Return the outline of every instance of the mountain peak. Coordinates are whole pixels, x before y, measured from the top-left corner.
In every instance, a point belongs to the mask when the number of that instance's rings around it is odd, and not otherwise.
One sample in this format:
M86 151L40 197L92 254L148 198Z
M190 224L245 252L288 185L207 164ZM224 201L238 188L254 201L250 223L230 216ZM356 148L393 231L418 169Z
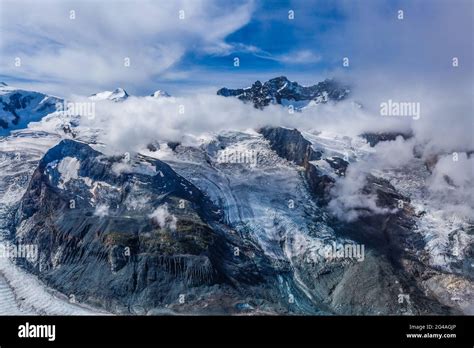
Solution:
M290 82L286 76L278 76L280 77L276 77L269 80L268 82Z
M94 94L89 97L89 99L97 101L105 100L109 100L117 102L122 101L128 98L129 94L122 88L116 88L115 90L111 91L105 91Z
M123 100L129 97L128 93L122 88L116 88L112 93L109 98L110 99L115 101L122 100Z
M118 87L120 88L116 88L113 92L113 93L120 94L124 94L128 95L126 91L122 88Z
M149 96L156 98L166 97L170 97L172 96L165 91L162 90L158 90L156 91Z
M310 104L317 104L326 103L329 101L338 101L344 99L350 91L347 87L340 84L333 79L327 79L312 86L303 86L295 82L291 81L285 76L281 76L270 79L263 84L259 81L254 82L251 87L236 89L221 88L216 94L227 97L231 96L236 97L245 102L252 102L256 108L262 109L270 104L292 105L296 109L300 109Z

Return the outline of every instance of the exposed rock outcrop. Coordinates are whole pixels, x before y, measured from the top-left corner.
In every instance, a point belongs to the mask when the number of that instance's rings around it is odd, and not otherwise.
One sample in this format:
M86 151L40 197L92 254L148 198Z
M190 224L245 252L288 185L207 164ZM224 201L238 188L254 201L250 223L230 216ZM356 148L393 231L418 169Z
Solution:
M216 94L227 97L236 97L245 102L251 102L257 108L261 109L271 104L293 105L295 109L301 108L311 102L316 104L325 103L329 101L338 101L343 99L348 95L350 91L347 86L344 86L332 79L327 79L312 86L301 86L296 82L290 81L284 76L271 79L263 84L257 80L251 87L235 89L221 88Z

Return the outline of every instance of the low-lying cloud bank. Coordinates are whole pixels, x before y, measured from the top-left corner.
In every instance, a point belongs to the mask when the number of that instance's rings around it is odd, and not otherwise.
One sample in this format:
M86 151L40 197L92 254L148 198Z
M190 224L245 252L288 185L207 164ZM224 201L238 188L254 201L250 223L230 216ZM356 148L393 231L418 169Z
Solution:
M394 168L402 168L414 160L415 156L424 160L438 159L426 184L432 197L448 202L454 211L464 216L474 218L474 201L472 190L474 181L473 160L467 153L474 150L473 135L472 90L467 86L459 83L436 89L427 83L425 88L393 88L391 92L381 92L376 85L365 83L364 88L365 93L358 93L347 101L317 105L294 113L281 105L271 105L262 111L237 99L208 94L202 94L185 97L157 98L145 97L131 97L122 102L101 101L96 104L96 116L92 119L84 119L81 125L102 128L99 140L107 144L109 151L122 152L139 150L149 143L160 141L175 141L192 146L200 145L199 138L225 130L241 130L256 129L263 126L280 126L308 130L328 131L343 135L356 136L366 132L401 132L414 134L408 139L398 138L394 141L378 143L374 154L350 166L346 177L338 182L333 192L335 199L332 203L335 212L349 219L357 218L357 208L365 204L370 211L381 212L374 202L361 196L360 191L367 173ZM419 108L419 115L382 115L381 104L388 103L416 103ZM363 103L360 109L354 101Z
M180 141L189 136L229 129L243 130L268 125L332 131L343 134L355 136L368 131L390 131L413 132L416 139L434 153L458 151L468 151L474 149L472 133L473 128L472 93L460 91L458 97L453 100L452 93L443 96L430 89L426 94L412 94L411 98L395 97L391 94L385 94L385 98L377 95L367 95L362 101L363 107L359 108L350 100L344 102L323 104L307 108L302 112L291 113L289 109L278 105L271 105L263 110L259 110L236 99L206 94L184 97L161 98L131 97L120 103L105 101L96 103L96 116L91 120L85 120L84 125L94 126L98 125L107 130L105 136L108 144L127 150L144 142L157 140ZM412 103L419 104L420 115L381 115L381 104L388 102L392 104Z

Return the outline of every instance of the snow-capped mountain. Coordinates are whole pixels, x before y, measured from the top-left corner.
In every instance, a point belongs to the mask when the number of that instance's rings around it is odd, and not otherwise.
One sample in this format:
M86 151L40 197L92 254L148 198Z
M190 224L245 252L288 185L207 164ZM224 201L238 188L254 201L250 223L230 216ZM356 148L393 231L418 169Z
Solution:
M326 103L330 101L338 101L346 98L350 91L348 87L343 85L332 79L327 79L312 86L300 86L297 82L289 81L284 75L270 80L262 84L260 81L256 81L251 87L235 89L221 88L216 94L227 97L236 97L243 101L253 103L256 108L262 108L271 104L292 105L295 109L299 109L310 104L315 104Z
M156 98L161 98L166 97L164 98L170 97L172 96L165 91L161 90L158 90L156 91L149 96Z
M225 130L204 135L192 144L156 139L129 153L110 154L109 144L101 136L110 124L54 112L0 140L0 243L10 241L37 244L41 255L36 261L0 262L0 297L5 290L8 307L0 307L0 311L24 310L28 313L48 312L34 307L42 283L68 296L73 293L80 307L54 300L54 313L91 313L84 305L93 305L92 311L140 314L188 313L203 314L436 314L474 313L472 276L470 272L472 240L464 225L453 225L439 219L421 189L429 173L421 157L403 168L369 171L353 194L359 199L351 208L359 218L345 219L334 213L334 190L362 160L372 161L378 144L394 141L400 133L369 133L351 137L326 131L268 126L246 131ZM276 99L240 99L257 103L257 107L268 105L265 100L283 105L288 100L305 100L320 86L327 91L329 82L311 87L285 86L282 77L267 82L268 95ZM3 285L24 274L38 277L21 305L17 300L20 290ZM347 258L338 256L337 246L365 247L365 252ZM146 96L147 107L161 107L159 103ZM410 302L399 303L399 295L410 294ZM340 100L337 93L330 98L326 100ZM42 293L41 304L50 297ZM459 250L455 256L451 251L454 246Z
M98 101L105 100L109 100L117 102L122 101L123 101L129 97L128 93L122 88L118 88L113 91L105 91L94 94L89 97L90 100Z
M62 99L55 97L46 95L42 93L24 90L9 86L2 81L0 84L0 136L8 134L13 130L27 127L28 123L41 120L45 116L55 111L57 103L63 103Z
M271 272L268 257L257 248L252 248L247 240L223 223L223 210L213 204L208 196L162 161L142 156L136 158L120 157L106 157L85 144L70 140L64 140L47 152L40 162L21 201L16 217L22 242L38 245L41 258L26 265L29 270L37 274L50 285L64 293L74 293L79 301L92 301L102 304L113 312L129 311L128 307L136 306L147 312L166 305L169 311L184 312L198 312L202 309L200 303L202 297L210 297L223 306L228 313L238 313L241 309L234 304L246 297L261 301L270 310L275 311L275 303L267 300L268 295L281 305L283 301L277 287L278 279ZM186 305L181 305L177 300L182 292L187 294ZM265 287L270 287L265 296L259 295ZM234 256L235 248L239 248L239 257ZM53 224L56 232L51 234ZM191 286L192 294L187 291Z

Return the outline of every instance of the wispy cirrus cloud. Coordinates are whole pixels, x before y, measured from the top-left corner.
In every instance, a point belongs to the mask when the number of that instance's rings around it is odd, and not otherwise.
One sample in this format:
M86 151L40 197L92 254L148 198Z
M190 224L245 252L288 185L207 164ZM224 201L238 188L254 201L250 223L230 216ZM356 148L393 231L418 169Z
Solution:
M321 55L306 49L296 51L288 53L289 54L278 55L274 57L275 60L291 64L299 64L312 63L314 64L319 62L323 59Z

